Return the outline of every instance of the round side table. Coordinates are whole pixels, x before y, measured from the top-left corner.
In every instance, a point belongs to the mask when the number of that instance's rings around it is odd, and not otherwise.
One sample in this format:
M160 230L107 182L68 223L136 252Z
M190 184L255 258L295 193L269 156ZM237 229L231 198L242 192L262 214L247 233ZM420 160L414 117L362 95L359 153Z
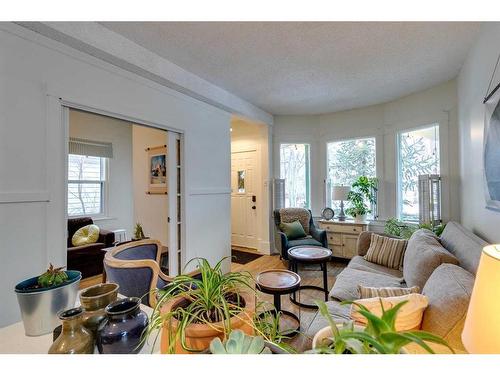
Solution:
M298 274L289 270L277 269L270 269L272 270L267 270L260 273L256 276L256 285L257 289L266 294L273 295L275 309L270 311L275 315L281 312L281 314L288 316L298 324L291 334L286 335L284 336L293 337L300 331L300 320L298 316L290 311L284 310L281 307L281 295L293 293L299 290L301 279Z
M310 285L305 285L299 286L298 290L308 289L311 290L318 290L324 292L325 301L328 301L328 294L327 263L330 259L332 255L331 250L318 246L297 246L289 249L288 251L289 263L291 271L298 273L298 264L319 264L323 274L323 287L321 287ZM315 305L302 303L296 300L295 291L290 297L291 302L301 307L315 309L319 308Z

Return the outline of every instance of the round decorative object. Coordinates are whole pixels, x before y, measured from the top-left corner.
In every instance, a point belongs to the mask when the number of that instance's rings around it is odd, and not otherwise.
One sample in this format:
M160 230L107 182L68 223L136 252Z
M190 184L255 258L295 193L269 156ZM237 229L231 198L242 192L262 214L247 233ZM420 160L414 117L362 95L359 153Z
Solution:
M100 231L98 225L91 224L83 227L77 230L74 234L72 238L72 243L75 247L89 244L96 243L99 237L99 233Z
M136 354L143 348L144 341L141 342L142 335L148 324L148 316L140 308L140 299L136 297L132 297L122 299L112 303L105 308L106 317L99 326L97 333L97 347L100 354Z
M322 215L323 219L328 220L332 220L334 216L334 212L332 208L327 207L322 211Z

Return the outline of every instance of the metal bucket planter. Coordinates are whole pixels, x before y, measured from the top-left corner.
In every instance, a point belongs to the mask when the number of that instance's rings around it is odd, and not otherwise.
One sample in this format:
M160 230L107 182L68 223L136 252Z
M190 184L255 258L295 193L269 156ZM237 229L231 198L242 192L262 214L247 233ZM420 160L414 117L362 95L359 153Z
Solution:
M25 289L37 284L38 277L34 277L26 280L16 285L15 289L21 313L26 336L38 336L49 333L60 324L57 315L58 312L74 307L79 289L79 283L82 277L80 271L66 271L68 278L66 282L56 287L51 288Z

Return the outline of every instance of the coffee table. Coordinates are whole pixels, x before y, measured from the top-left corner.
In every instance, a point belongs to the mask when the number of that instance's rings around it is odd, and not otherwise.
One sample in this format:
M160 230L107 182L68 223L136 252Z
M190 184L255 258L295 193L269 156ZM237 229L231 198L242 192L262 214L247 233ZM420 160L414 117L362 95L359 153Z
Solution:
M328 301L328 294L327 263L330 260L332 253L330 249L325 248L318 246L311 246L305 245L303 246L299 246L293 247L288 250L289 264L290 270L297 273L299 264L319 264L320 268L323 273L323 287L320 287L312 285L303 285L299 286L298 290L308 289L311 290L318 290L324 292L325 301ZM294 292L290 297L291 302L301 307L316 309L319 308L315 305L303 303L296 300L296 295Z
M281 308L281 295L286 294L294 293L299 290L301 279L298 274L289 270L277 269L271 269L259 273L256 278L256 285L257 289L264 293L273 295L274 299L274 305L275 309L271 310L275 315L279 313L288 316L297 323L296 329L295 329L289 334L284 336L293 337L300 331L300 320L298 316L291 312Z

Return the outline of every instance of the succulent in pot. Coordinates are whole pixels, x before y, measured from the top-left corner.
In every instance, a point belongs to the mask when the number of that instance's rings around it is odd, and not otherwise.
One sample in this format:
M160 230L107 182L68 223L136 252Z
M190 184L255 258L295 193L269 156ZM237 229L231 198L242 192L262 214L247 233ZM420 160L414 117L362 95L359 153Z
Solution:
M340 304L353 304L358 307L358 312L366 318L367 322L366 327L356 326L351 322L341 324L336 324L330 315L326 304L322 301L318 301L319 313L329 321L329 326L318 332L313 341L313 349L308 353L331 354L397 354L406 353L405 346L412 343L421 347L429 353L434 354L434 350L427 343L433 343L445 346L454 354L454 351L445 340L431 333L423 331L412 331L398 332L395 327L396 317L401 308L407 301L401 302L389 309L385 310L381 300L382 316L373 315L365 306L348 300Z
M161 332L161 353L187 353L202 352L207 350L212 340L218 336L222 341L226 339L232 330L238 329L250 335L254 334L253 319L255 312L255 293L251 291L253 287L250 274L238 272L223 273L222 268L223 262L229 258L224 258L213 267L205 258L194 258L198 263L199 275L177 275L172 282L163 289L158 291L159 296L157 304L153 311L144 340L156 331L158 336Z
M260 336L254 336L246 335L242 330L235 330L230 333L228 339L224 342L222 342L219 337L213 339L210 344L210 352L213 354L271 354L271 350L267 347L266 347L264 339Z
M76 301L81 274L79 271L63 271L61 267L56 268L50 263L48 270L41 275L29 278L19 283L15 286L15 292L17 296L26 336L37 336L49 333L60 324L57 314L61 311L74 307Z

